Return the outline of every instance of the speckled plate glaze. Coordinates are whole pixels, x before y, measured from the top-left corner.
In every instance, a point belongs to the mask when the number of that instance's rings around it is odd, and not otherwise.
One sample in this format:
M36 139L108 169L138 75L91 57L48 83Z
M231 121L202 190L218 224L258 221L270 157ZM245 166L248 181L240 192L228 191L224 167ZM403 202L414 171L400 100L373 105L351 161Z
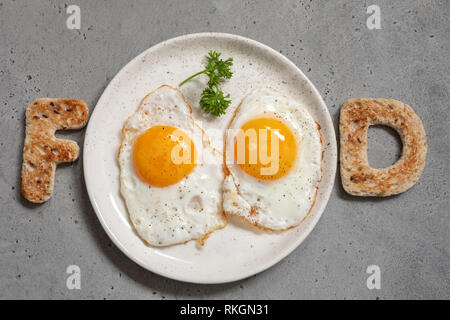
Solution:
M326 206L334 181L337 157L335 132L328 110L317 90L304 74L288 59L276 51L256 41L235 35L216 33L203 33L182 36L161 43L148 49L130 62L118 73L105 90L93 112L86 132L84 148L84 170L86 185L92 205L102 225L112 240L127 256L146 269L169 278L196 283L224 283L246 278L269 268L292 252L307 236L315 226ZM119 170L117 154L121 139L121 130L125 120L136 110L141 99L149 92L163 84L176 86L188 76L204 68L204 57L210 49L222 52L223 57L234 57L234 77L223 85L224 91L230 93L233 102L226 115L216 119L203 115L198 105L199 97L207 79L198 79L183 86L182 90L194 110L194 116L197 121L202 121L204 129L215 128L225 129L235 109L244 96L255 87L270 86L301 102L309 111L321 127L324 148L323 175L316 203L309 215L300 226L282 233L262 232L231 221L226 228L213 233L202 248L198 248L195 241L169 247L155 248L145 245L131 227L126 208L119 192ZM211 137L214 145L222 151L223 136Z

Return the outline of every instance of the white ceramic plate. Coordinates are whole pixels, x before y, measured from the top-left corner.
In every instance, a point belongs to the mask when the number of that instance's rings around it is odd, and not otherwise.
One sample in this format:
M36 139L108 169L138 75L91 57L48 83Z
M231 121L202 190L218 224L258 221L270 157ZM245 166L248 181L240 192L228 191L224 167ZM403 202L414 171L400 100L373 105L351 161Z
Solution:
M146 269L169 278L196 283L223 283L245 278L267 269L289 254L304 240L314 227L326 206L334 181L336 165L336 139L330 115L319 93L303 73L290 61L278 52L256 41L234 35L218 33L202 33L178 37L161 43L145 51L130 62L118 73L105 90L92 113L85 137L84 154L84 171L87 188L92 205L102 225L112 240L127 256ZM268 86L281 91L304 104L322 128L324 150L323 175L316 203L310 214L300 226L283 233L263 232L230 222L224 229L216 231L209 237L204 248L199 248L195 241L164 248L155 248L145 245L132 229L124 203L119 191L119 172L117 153L121 139L121 130L125 120L136 110L141 99L149 92L165 83L176 87L185 78L204 68L206 54L210 50L221 52L223 57L234 57L233 77L223 85L223 90L231 94L232 104L225 115L216 119L203 115L198 105L199 96L207 80L202 78L186 84L181 88L194 110L194 117L203 123L204 129L225 128L238 104L248 91L255 87ZM222 149L222 137L211 137L216 147Z

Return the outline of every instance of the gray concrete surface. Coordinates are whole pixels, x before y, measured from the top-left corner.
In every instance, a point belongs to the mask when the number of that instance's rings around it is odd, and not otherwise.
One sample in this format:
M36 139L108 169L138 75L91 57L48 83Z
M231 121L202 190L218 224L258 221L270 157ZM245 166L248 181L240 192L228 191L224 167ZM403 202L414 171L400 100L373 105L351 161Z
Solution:
M1 257L0 298L19 298L170 299L177 298L286 299L329 298L351 299L450 298L449 138L450 38L450 4L447 0L435 1L317 1L98 1L76 0L68 2L54 0L24 1L0 0L0 120L1 124L0 181L0 251ZM416 186L404 194L386 199L355 198L344 193L338 178L328 206L314 231L300 247L276 266L258 275L242 281L221 285L196 285L177 282L152 274L132 262L113 245L98 222L88 199L83 179L81 161L57 168L54 198L41 206L31 205L20 196L20 169L24 130L24 111L28 102L42 96L65 96L84 99L92 110L108 82L128 61L149 47L174 36L203 31L218 31L243 35L264 43L282 52L303 70L321 92L336 124L340 105L350 97L378 97L395 98L411 104L423 121L429 138L429 151L425 171ZM390 165L398 157L400 146L397 135L388 130L376 128L370 130L370 162L376 166ZM366 26L366 7L375 3L381 7L382 30L369 30ZM81 9L81 30L66 29L66 5L77 4ZM73 264L81 267L81 289L69 291L66 287L66 267ZM366 268L373 263L381 268L381 290L368 290ZM82 144L84 130L65 134Z

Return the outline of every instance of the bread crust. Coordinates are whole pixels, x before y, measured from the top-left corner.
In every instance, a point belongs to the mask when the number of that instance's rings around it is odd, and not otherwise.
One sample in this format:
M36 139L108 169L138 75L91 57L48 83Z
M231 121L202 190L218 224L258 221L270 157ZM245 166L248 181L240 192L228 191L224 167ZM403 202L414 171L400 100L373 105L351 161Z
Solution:
M347 193L358 196L376 196L383 197L401 193L412 187L418 180L424 168L427 150L427 141L425 131L421 120L410 106L400 101L390 99L372 98L349 99L341 108L340 117L340 168L342 184ZM367 133L370 125L386 125L397 131L403 143L402 155L396 163L386 168L376 169L369 166L367 152Z
M80 129L85 125L88 119L88 109L85 102L68 98L62 99L41 98L34 101L28 105L26 112L26 132L23 153L22 176L22 181L21 190L24 197L31 202L36 203L41 203L46 201L51 197L53 190L55 171L57 164L64 162L70 162L76 160L79 154L79 147L77 143L69 140L57 139L54 134L58 130Z

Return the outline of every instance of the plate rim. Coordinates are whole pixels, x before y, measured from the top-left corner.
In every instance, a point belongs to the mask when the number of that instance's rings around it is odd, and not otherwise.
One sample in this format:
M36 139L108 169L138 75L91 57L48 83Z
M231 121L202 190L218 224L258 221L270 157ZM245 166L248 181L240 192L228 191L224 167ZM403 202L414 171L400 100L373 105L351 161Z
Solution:
M113 242L127 257L146 270L167 278L188 283L205 284L217 284L233 282L247 278L260 273L275 265L286 257L302 244L316 226L326 208L329 201L335 180L337 167L337 147L336 134L330 113L320 93L308 77L289 59L279 52L265 44L260 42L240 35L218 32L202 32L181 35L163 41L156 44L145 50L133 58L122 67L105 87L92 112L85 133L83 147L83 174L86 188L91 205L104 230ZM325 118L331 137L331 151L332 162L328 164L330 167L330 183L326 185L326 188L321 190L323 199L317 213L309 223L308 227L299 237L283 250L283 252L278 256L244 274L240 274L236 276L223 277L222 281L204 281L194 280L181 274L175 275L169 272L155 269L148 265L138 257L134 256L122 243L116 236L107 224L100 210L97 205L93 195L91 177L88 176L87 167L89 167L88 158L85 154L89 140L90 132L94 130L91 125L91 120L97 112L97 106L101 104L115 83L126 71L130 65L153 51L156 51L165 46L178 41L183 41L203 37L214 37L242 42L254 46L258 47L276 56L301 75L303 79L311 89L311 93L317 98L318 102L327 112Z

